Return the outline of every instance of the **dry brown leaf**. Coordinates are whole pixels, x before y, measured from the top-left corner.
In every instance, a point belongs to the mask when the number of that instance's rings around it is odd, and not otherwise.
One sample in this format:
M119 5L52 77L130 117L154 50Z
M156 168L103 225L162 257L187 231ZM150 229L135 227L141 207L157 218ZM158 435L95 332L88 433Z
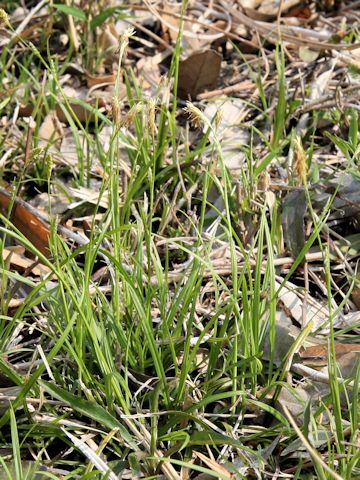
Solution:
M301 421L304 413L304 406L309 400L309 395L300 383L295 389L291 386L282 389L277 400L277 406L280 412L283 413L283 406L285 405L294 417Z
M48 247L49 229L43 220L34 213L34 209L21 199L17 198L14 202L11 212L10 219L13 224L41 253L47 257L51 255ZM7 217L12 198L11 194L4 188L0 187L0 211Z
M39 129L39 137L41 145L46 145L50 140L53 144L63 137L63 131L60 123L55 111L50 111L45 117Z
M194 363L196 368L200 372L204 373L207 372L208 366L208 356L209 354L208 349L202 348L198 348L196 354ZM178 365L182 365L184 358L184 354L182 353L177 357Z
M180 98L194 100L198 94L203 92L206 90L212 90L217 86L220 70L222 58L221 54L213 50L206 50L193 53L184 61L180 62L179 71L179 86L178 93Z
M318 31L313 29L296 27L289 27L282 25L279 26L282 39L285 42L295 46L306 46L314 50L331 50L335 49L337 51L342 50L349 51L359 48L359 43L351 44L340 43L338 44L331 44L331 35L326 31ZM257 31L262 36L266 36L267 40L277 44L279 31L275 29L271 22L265 22L252 19L251 17L234 8L229 7L228 11L231 15L233 19L233 24L239 23L246 26L249 29ZM220 0L221 4L225 5L224 0Z
M189 19L185 20L183 25L182 48L189 54L198 50L206 47L213 41L207 37L202 31L200 24L193 22ZM179 34L181 21L180 8L180 4L175 5L174 3L167 2L167 5L159 18L161 20L164 33L175 43ZM175 17L174 14L178 14Z
M167 34L173 42L176 42L180 25L181 19L174 16L173 13L180 14L180 5L178 4L169 6L165 6L164 10L161 16L163 23L163 30L167 32ZM169 24L175 28L170 28L165 25Z
M214 119L216 114L220 113L220 120L216 126L216 134L211 132L209 138L211 142L215 137L221 138L222 144L222 151L224 162L231 174L235 178L240 178L246 156L241 147L248 144L250 135L247 129L241 127L241 124L244 120L248 112L245 104L242 100L234 98L227 100L219 99L208 104L204 111L204 115L208 118L210 122ZM218 165L216 174L221 177L221 168ZM204 132L206 131L206 127L204 127Z
M31 268L31 272L35 275L39 276L43 276L50 273L50 269L43 265L36 263L35 265L33 260L28 258L24 256L25 249L21 246L14 247L4 247L2 252L2 256L4 260L9 260L12 265L22 270L26 270Z
M328 344L321 344L304 348L299 352L299 356L300 356L304 364L323 365L327 363L328 353ZM335 342L335 352L338 362L341 357L350 353L360 352L360 344L351 343L347 343Z
M229 472L225 467L219 464L215 461L206 456L200 452L196 451L192 452L206 465L213 471L217 473L230 479L234 479L234 475Z
M110 60L114 58L114 52L118 49L119 45L119 36L114 25L112 24L107 24L97 39L97 43L100 50L107 53L107 60Z
M115 83L117 74L116 72L111 73L113 74L99 75L95 76L88 74L87 75L87 86L90 88L94 87L94 86L111 84Z
M351 297L351 298L355 305L358 310L360 310L360 287L356 287L352 290Z
M278 14L279 8L279 2L272 0L266 0L259 2L255 2L247 0L243 0L239 2L244 8L247 15L255 20L270 21L276 18ZM284 0L281 4L282 14L297 6L301 3L300 0Z
M95 118L95 114L94 114L82 105L78 103L72 102L71 99L68 99L70 107L72 111L71 115L74 114L81 123L92 122ZM95 99L90 99L85 102L90 106L96 108L106 108L106 103L101 99ZM63 110L60 106L56 106L56 113L58 117L61 122L68 122L68 119Z
M138 61L136 65L138 75L144 78L143 88L148 88L152 86L158 88L161 78L160 65L171 53L170 49L156 54L152 56L145 56Z
M74 114L81 123L90 122L94 121L96 115L79 103L76 102L76 98L72 99L68 97L68 102L72 111L70 115ZM97 96L93 98L84 100L81 100L89 105L89 106L106 111L107 103L103 94L101 97ZM20 106L19 111L19 116L24 117L28 117L32 115L33 111L33 106L29 104L27 105ZM55 111L58 121L64 123L68 123L68 118L59 104L55 107Z
M307 20L311 18L312 14L311 8L309 6L299 5L290 9L284 16L285 18L295 17L299 19L303 19Z
M25 299L26 298L12 298L8 303L8 308L15 309L19 307L24 303Z
M68 204L68 209L76 208L80 204L86 202L90 203L94 205L98 205L106 209L109 208L109 197L108 192L104 192L99 200L100 193L95 190L82 187L75 188L69 187L69 190L73 197L80 200L69 205Z
M356 372L357 366L359 362L360 356L360 347L359 350L354 351L350 351L350 352L342 355L337 358L337 364L339 368L342 378L349 378L354 376Z

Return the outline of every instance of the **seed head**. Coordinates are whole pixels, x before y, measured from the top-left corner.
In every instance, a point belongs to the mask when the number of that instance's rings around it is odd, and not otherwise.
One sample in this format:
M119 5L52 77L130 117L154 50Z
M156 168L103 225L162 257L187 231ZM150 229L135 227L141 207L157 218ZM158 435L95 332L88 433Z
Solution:
M7 13L4 9L0 8L0 26L2 22L3 23L8 27L10 27L11 26L8 14Z
M54 162L53 158L51 154L47 154L45 157L45 164L47 175L48 180L50 181L52 173L53 168L54 166Z
M138 114L143 110L143 106L141 103L137 103L132 106L130 110L126 113L125 117L120 121L120 127L128 127L133 124L134 121L137 114Z
M116 119L115 122L116 124L120 123L120 111L118 108L120 104L120 95L121 73L121 68L123 57L126 56L126 50L128 46L129 42L129 38L134 35L135 31L132 27L125 30L125 31L121 36L119 44L119 52L118 69L115 84L115 92L113 102L113 118ZM115 98L117 99L115 102Z
M220 125L223 118L223 111L222 109L218 109L216 112L215 117L215 126L216 130L218 130Z
M147 115L148 125L152 136L156 135L155 134L156 128L155 120L156 104L156 100L152 98L148 101L147 108Z
M120 37L118 52L119 52L120 62L122 59L123 55L126 55L126 50L129 44L129 40L135 33L135 29L132 27L128 27L125 31Z
M195 107L195 105L188 101L185 108L183 109L185 113L189 116L190 123L196 128L201 128L204 124L208 123L207 119L204 115L199 108Z
M306 153L305 152L300 137L296 136L293 141L294 157L294 172L297 177L304 183L306 182L307 172L308 168L307 167Z
M41 147L36 147L32 149L30 159L31 157L31 160L35 161L35 162L39 160L39 158L43 155L45 151L44 147L40 146Z

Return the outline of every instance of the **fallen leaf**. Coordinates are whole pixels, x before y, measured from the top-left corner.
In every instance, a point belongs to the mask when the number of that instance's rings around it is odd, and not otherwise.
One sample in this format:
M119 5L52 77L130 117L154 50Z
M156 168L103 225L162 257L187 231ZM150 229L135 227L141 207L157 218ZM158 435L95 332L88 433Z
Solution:
M304 218L307 209L305 192L302 190L296 190L287 194L283 201L283 208L282 221L285 239L287 247L293 258L297 258L305 243Z
M13 298L9 300L8 304L8 308L13 309L19 308L24 302L25 300L25 298Z
M290 9L284 16L287 17L295 17L303 19L307 19L311 18L312 12L310 7L308 6L300 5Z
M356 374L357 366L359 362L360 358L360 348L355 351L351 351L348 353L342 355L337 358L337 364L342 378L351 378Z
M183 25L182 45L183 51L189 54L193 53L207 47L216 38L210 38L213 36L204 34L203 27L199 24L193 22L193 21L185 19ZM158 18L162 24L163 37L167 36L169 43L175 43L179 34L181 26L181 3L165 2L163 13ZM207 24L210 20L209 16L207 16L206 22ZM219 33L215 36L219 37Z
M43 265L36 263L34 265L34 261L24 255L24 248L20 246L21 252L18 251L18 247L7 247L9 248L4 247L2 251L2 256L4 260L10 261L11 265L12 265L22 270L26 270L31 268L31 272L35 275L39 276L43 276L49 273L50 269Z
M105 114L108 104L105 98L110 95L104 95L109 92L100 92L102 97L95 95L90 99L74 98L68 97L67 100L71 110L67 115L63 112L68 110L68 106L64 104L57 104L55 108L56 116L60 123L69 123L69 116L76 116L81 123L94 122L99 113ZM19 111L19 116L26 117L32 116L33 112L33 106L29 104L20 106Z
M360 310L360 287L354 287L351 294L351 298L358 310Z
M137 75L142 77L144 84L144 88L150 88L152 85L156 90L159 88L160 78L161 80L160 63L162 62L172 53L169 49L152 56L145 56L140 59L137 63Z
M24 201L18 198L16 198L13 204L9 219L13 224L41 253L47 257L49 257L50 253L48 245L49 233L49 229L43 220L34 213L34 209ZM12 195L4 188L0 187L0 210L4 217L8 215L12 199Z
M247 129L240 127L248 112L245 103L240 99L235 98L226 100L216 100L207 105L204 111L204 115L212 122L219 111L220 113L220 120L216 126L216 132L211 132L209 136L210 141L214 140L215 136L222 139L222 151L224 162L234 178L239 178L242 172L243 166L246 159L245 153L242 151L242 147L248 144L250 136ZM204 127L205 134L207 127ZM217 174L221 175L220 170Z
M207 349L203 348L198 348L195 356L193 365L195 369L202 373L206 373L208 369L208 357L209 353ZM184 358L184 354L180 353L177 358L178 364L179 366L183 364Z
M180 27L181 19L173 15L175 14L180 15L180 4L174 4L170 6L165 5L164 11L161 17L163 31L167 34L171 41L176 42L179 32Z
M299 356L300 356L304 364L319 365L323 365L327 363L328 355L328 344L321 344L304 348L299 352ZM335 352L338 362L341 357L347 355L350 353L359 352L360 354L360 344L353 343L349 343L335 342Z
M350 173L345 174L341 173L336 175L324 185L325 191L329 196L336 193L336 197L332 205L332 210L333 210L331 218L343 218L346 216L350 217L359 215L360 207L360 180L357 176ZM338 210L344 210L339 214Z
M97 40L99 50L105 53L106 57L106 60L110 61L115 58L115 52L119 46L119 36L114 25L112 24L107 24L98 37Z
M320 52L318 51L311 50L311 49L305 46L300 46L299 51L299 57L306 63L310 63L315 61L319 56Z
M75 116L80 123L94 122L97 115L97 113L100 109L105 110L107 104L100 98L94 98L87 100L78 99L74 98L75 99L68 98L69 105L71 110L70 116ZM68 116L64 113L64 108L57 104L56 108L56 112L57 116L61 122L68 123Z
M300 384L295 388L290 385L289 384L286 388L282 388L277 400L277 407L279 411L283 414L284 413L283 406L285 406L298 421L302 421L303 416L306 403L309 401L309 396L305 389Z
M221 66L222 56L214 50L206 50L204 51L196 52L191 55L185 60L180 62L179 71L179 84L178 94L181 99L190 99L194 100L198 94L208 90L214 89L217 85Z
M116 71L111 74L101 75L94 76L89 74L87 74L87 85L89 88L100 85L106 85L115 83L117 74L116 75Z
M94 205L98 205L106 209L109 208L109 197L108 192L104 192L99 200L99 192L94 190L83 187L73 188L69 186L69 192L76 198L80 200L69 205L68 204L68 209L76 208L79 205L83 203L90 203Z
M261 1L257 0L241 0L240 2L246 13L250 18L257 20L270 22L274 20L277 16L279 11L279 2L272 0L265 0ZM300 0L284 0L281 4L281 12L283 17L292 16L299 16L301 19L300 13L296 15L296 12L300 10L299 4L301 3Z
M304 446L301 439L297 438L289 444L280 454L283 457L285 457L300 450L305 450ZM320 448L329 441L329 432L318 429L316 435L317 436L312 436L312 443L315 448ZM294 413L288 408L291 414L295 417ZM303 410L304 412L304 405Z
M55 111L50 111L45 117L39 129L38 135L40 140L40 145L46 146L50 142L55 143L61 139L63 135L63 133L61 125Z

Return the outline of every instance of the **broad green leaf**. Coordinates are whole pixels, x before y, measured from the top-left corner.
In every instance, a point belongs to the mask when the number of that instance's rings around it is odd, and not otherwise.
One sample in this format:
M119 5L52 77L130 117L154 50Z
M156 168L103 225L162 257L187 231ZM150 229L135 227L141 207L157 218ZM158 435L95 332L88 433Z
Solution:
M84 11L74 6L72 6L61 4L54 4L53 7L55 8L59 11L67 15L70 15L81 20L86 20L86 15Z
M101 26L105 21L117 11L119 7L113 7L105 10L100 13L93 18L90 23L90 30L93 30L97 27Z
M352 155L352 148L350 143L343 139L337 136L333 135L329 132L325 132L325 135L337 146L347 159L350 159Z

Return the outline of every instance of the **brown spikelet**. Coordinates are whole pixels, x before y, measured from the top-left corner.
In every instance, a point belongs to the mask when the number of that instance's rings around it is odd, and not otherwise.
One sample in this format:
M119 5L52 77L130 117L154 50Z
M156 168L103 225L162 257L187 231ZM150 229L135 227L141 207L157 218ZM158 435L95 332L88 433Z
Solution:
M307 174L308 172L306 155L300 138L296 136L293 141L294 158L293 171L295 176L300 179L302 183L306 183Z

